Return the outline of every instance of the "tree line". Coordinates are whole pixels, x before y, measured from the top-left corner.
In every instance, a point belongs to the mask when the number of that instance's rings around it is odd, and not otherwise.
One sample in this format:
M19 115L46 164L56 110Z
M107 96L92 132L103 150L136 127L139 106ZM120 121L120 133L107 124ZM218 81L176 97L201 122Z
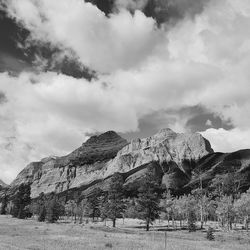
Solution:
M87 222L90 218L94 221L100 219L105 222L107 219L112 220L113 227L115 227L117 218L138 218L145 221L145 227L147 231L156 219L166 220L169 227L178 228L186 228L190 231L196 231L198 220L201 230L208 221L216 221L220 226L232 230L235 223L242 223L247 231L249 227L250 211L250 190L240 194L240 182L242 177L235 173L219 174L212 180L208 187L204 188L201 180L198 186L189 193L177 196L172 195L171 190L165 190L162 186L160 180L156 178L153 169L149 169L138 186L136 192L128 194L128 187L124 188L124 179L121 174L115 173L110 179L108 187L104 190L97 188L93 189L90 195L62 202L54 192L48 195L41 193L37 199L31 201L30 194L30 185L21 184L10 203L7 196L3 197L0 213L4 214L8 213L15 217L22 219L36 215L38 221L46 221L52 223L56 222L63 216L70 218L76 223L80 223Z

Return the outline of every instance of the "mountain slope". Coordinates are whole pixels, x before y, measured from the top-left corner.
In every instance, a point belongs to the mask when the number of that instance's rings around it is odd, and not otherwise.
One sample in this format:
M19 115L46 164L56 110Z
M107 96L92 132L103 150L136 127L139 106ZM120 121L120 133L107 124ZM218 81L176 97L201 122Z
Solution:
M241 150L231 153L213 153L206 156L202 158L196 163L196 167L193 171L193 175L190 181L187 186L192 187L196 185L202 180L204 186L206 186L218 175L223 175L234 172L239 175L240 181L240 189L243 191L247 190L250 186L250 149L244 149L246 150Z
M129 143L114 132L110 131L98 136L93 136L80 147L67 156L59 157L51 157L29 164L17 177L10 186L13 188L25 182L31 184L31 193L33 198L38 196L42 192L46 193L55 192L60 193L71 190L85 192L97 185L105 185L105 181L116 172L121 172L124 176L126 184L134 182L140 179L148 165L153 165L165 184L175 188L179 188L188 183L191 173L191 164L186 164L197 160L208 154L213 152L209 142L199 134L178 134L169 129L164 129L155 135L144 139L137 139Z

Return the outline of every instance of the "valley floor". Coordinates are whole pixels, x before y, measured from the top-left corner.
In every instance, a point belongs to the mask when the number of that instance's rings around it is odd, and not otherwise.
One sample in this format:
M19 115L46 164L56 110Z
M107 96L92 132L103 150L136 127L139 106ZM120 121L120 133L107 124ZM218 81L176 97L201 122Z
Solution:
M250 250L250 233L237 231L229 233L225 232L215 232L215 241L212 242L205 239L206 233L199 231L192 233L185 231L167 231L165 240L165 236L164 227L160 225L155 227L149 232L145 232L138 220L134 220L126 219L124 225L122 220L118 221L116 230L112 228L109 221L105 227L103 222L93 223L82 225L71 223L65 223L61 222L54 224L40 223L32 219L26 220L20 220L12 218L8 216L0 216L0 250L7 250L63 250L61 249L70 250L99 250L103 249L132 250L198 250L218 249L223 250Z

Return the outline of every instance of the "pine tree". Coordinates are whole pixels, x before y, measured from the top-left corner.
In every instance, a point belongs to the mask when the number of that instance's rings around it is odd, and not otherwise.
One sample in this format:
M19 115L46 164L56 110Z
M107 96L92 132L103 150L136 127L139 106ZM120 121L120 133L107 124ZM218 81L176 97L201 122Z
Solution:
M112 177L108 189L106 198L103 204L102 215L106 216L108 218L112 219L113 225L114 228L116 225L116 219L123 216L121 215L123 214L125 209L124 198L123 185L124 181L122 175L118 173L115 173Z
M25 207L29 205L31 203L30 192L30 185L28 184L21 184L18 188L18 190L13 200L13 204L12 213L13 217L18 217L16 218L22 219L26 218Z
M38 221L40 222L44 222L45 221L47 212L46 209L45 205L43 205L40 210L39 212Z
M145 178L144 178L138 191L139 192L137 202L136 209L138 212L138 217L146 221L146 230L149 231L150 223L151 223L157 218L158 218L160 211L160 202L161 194L160 196L161 187L159 183L160 182L156 180L156 177L153 171L154 170L150 168L146 174Z
M4 215L8 212L6 211L7 207L8 199L6 194L5 194L3 199L2 202L0 213L2 215Z
M56 195L54 193L52 197L47 203L46 206L46 218L49 223L53 223L57 221L58 220L60 216L64 214L64 206L61 205L57 199Z
M46 212L47 214L45 203L46 205L46 198L43 192L39 194L38 201L38 221L41 222L45 221L46 217Z
M87 199L86 210L86 215L89 215L87 216L92 217L93 221L94 221L95 218L100 216L100 205L102 193L102 190L99 188L95 188L92 193Z

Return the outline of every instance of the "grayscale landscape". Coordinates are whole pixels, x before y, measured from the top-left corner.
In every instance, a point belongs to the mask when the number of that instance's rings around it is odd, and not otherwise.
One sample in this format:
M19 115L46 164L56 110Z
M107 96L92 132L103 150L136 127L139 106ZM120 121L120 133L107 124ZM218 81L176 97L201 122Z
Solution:
M0 0L0 250L92 249L185 250L221 249L230 250L250 250L249 226L250 222L250 61L250 0Z
M30 249L34 250L43 249L55 250L66 249L102 249L135 250L139 249L152 250L161 250L166 249L173 250L177 249L190 250L198 250L202 249L209 250L219 249L228 250L244 250L249 249L249 233L239 231L235 233L217 232L215 241L207 241L205 238L205 232L196 232L191 234L184 231L168 231L165 239L165 231L158 231L164 228L167 222L156 223L154 229L148 233L141 229L136 228L141 226L141 221L126 219L124 223L120 219L118 223L118 228L114 229L111 226L111 222L107 223L108 227L104 226L103 222L90 223L85 225L76 225L71 221L52 224L40 223L34 220L20 220L1 216L0 233L0 249L6 250L13 249Z

